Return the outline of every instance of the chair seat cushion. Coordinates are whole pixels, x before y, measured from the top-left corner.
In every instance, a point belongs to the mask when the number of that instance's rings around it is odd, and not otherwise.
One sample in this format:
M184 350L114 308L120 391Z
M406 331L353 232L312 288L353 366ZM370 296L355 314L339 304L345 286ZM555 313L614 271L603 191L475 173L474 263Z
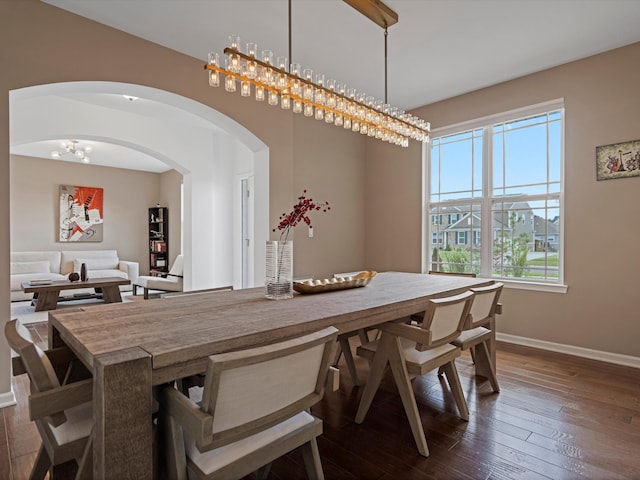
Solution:
M458 338L451 342L454 345L463 349L465 349L475 345L488 339L492 331L484 327L477 327L469 330L462 331Z
M446 344L424 351L418 351L415 347L417 342L401 338L401 342L403 350L403 355L409 367L412 363L417 366L426 364L437 358L449 353L458 349L458 348L450 344Z
M459 348L451 344L447 344L424 351L420 351L416 350L416 342L404 338L400 338L404 359L408 364L421 365L429 362ZM376 351L379 339L373 341L358 347L358 350L367 350L373 353Z
M50 427L56 441L60 445L65 445L90 435L93 424L92 406L92 402L88 402L64 411L68 421L56 427Z
M139 276L134 283L139 286L150 289L181 291L182 289L182 278L169 276L168 278L149 276Z
M299 429L311 424L315 421L314 417L308 413L303 411L283 422L270 428L251 436L233 443L202 453L197 448L195 444L195 440L189 437L188 433L185 429L185 450L188 458L201 470L206 474L214 472L270 444L275 440L283 437Z

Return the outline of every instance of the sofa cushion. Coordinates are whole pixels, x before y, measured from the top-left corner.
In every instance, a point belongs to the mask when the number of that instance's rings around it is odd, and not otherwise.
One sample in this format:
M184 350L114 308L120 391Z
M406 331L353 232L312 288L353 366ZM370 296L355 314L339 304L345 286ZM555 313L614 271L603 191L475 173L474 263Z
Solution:
M47 260L43 261L23 262L12 262L10 267L11 275L23 274L38 273L50 273L50 262Z
M24 282L28 282L34 280L65 280L66 276L58 274L48 272L46 273L31 273L15 274L11 275L10 280L10 288L12 292L22 290L21 284Z
M106 258L115 260L115 269L118 265L118 254L116 250L80 250L76 251L61 251L60 273L65 274L65 275L74 271L74 261L77 259L85 259L84 262L88 259L94 260L95 259L104 259Z
M127 273L117 269L107 269L93 270L89 269L87 273L89 280L93 279L114 277L128 279Z
M79 258L74 260L74 266L73 268L75 272L80 272L82 263L85 263L86 267L88 271L101 270L118 269L119 265L119 260L116 256L116 258L103 257L104 258Z
M49 261L50 273L60 273L61 253L60 251L34 251L30 252L11 252L10 258L10 262L30 262Z

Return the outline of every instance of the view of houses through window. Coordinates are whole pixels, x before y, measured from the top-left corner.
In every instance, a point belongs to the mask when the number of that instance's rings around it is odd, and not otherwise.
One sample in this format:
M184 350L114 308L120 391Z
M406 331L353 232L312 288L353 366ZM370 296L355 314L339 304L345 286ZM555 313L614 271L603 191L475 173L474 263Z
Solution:
M429 269L444 272L475 273L482 276L562 283L562 224L563 106L561 101L555 101L436 131L428 148L427 191L427 209L429 217Z

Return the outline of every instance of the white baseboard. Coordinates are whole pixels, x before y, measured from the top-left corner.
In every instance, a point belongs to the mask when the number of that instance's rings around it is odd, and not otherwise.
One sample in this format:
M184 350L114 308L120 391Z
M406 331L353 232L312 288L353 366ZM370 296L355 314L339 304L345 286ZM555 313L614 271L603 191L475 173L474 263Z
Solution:
M12 390L4 393L0 393L0 408L8 407L16 404L16 399L14 394Z
M499 341L552 351L605 362L638 368L640 368L640 357L636 357L585 348L523 337L496 332L496 339Z

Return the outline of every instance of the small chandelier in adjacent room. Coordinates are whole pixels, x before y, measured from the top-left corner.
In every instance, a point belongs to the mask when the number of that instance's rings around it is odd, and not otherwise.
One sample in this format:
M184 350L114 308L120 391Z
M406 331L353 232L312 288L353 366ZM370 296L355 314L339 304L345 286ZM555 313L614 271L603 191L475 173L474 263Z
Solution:
M92 150L91 146L81 146L77 140L69 140L61 142L60 147L62 152L56 150L56 151L51 152L51 157L55 159L62 159L64 155L71 155L84 163L90 163L90 158L87 154Z
M235 92L239 86L241 96L250 97L254 93L256 101L264 101L273 106L280 104L282 109L291 109L295 112L365 135L407 148L410 139L428 143L430 127L428 122L388 104L387 99L387 27L398 22L398 15L379 0L344 0L384 29L385 55L385 101L378 100L332 79L325 79L324 74L314 72L310 69L304 69L297 63L288 63L287 57L277 57L275 61L272 50L263 50L259 55L256 43L247 43L246 49L242 51L239 36L233 35L229 36L230 46L223 51L227 56L222 67L218 53L210 53L205 67L208 71L210 86L217 87L223 84L227 92ZM289 0L289 60L291 60L291 0Z

